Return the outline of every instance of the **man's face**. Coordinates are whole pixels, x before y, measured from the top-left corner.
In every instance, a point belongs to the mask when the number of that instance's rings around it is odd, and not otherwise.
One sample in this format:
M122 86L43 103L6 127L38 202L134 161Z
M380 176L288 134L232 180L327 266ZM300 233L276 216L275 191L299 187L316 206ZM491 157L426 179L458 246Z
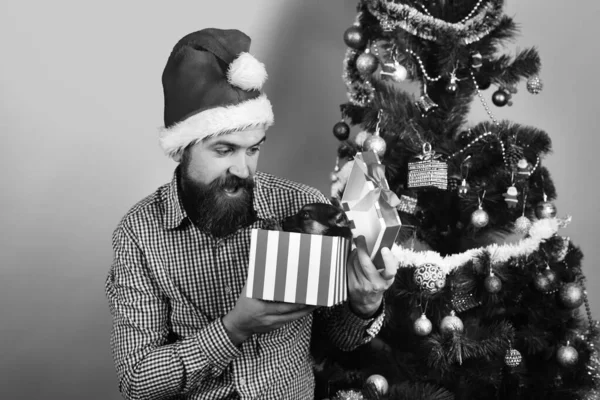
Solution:
M265 139L265 131L261 129L236 132L209 138L193 145L185 151L181 164L181 186L184 205L190 217L200 228L218 237L227 235L241 226L250 222L253 216L252 202L253 196L253 178L256 170L260 147Z

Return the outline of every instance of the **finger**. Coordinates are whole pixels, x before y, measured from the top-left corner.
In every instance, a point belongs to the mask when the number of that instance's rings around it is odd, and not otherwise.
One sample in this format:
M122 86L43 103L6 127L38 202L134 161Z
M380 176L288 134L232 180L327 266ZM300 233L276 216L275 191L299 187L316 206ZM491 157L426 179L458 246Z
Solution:
M356 250L354 250L348 259L348 268L346 268L347 279L348 281L347 283L349 288L356 286L359 280L357 274L356 267L353 265L357 263L357 257ZM362 272L361 274L361 278L363 276Z
M385 267L381 272L381 277L387 281L392 280L395 278L398 268L399 263L394 255L389 248L382 248L381 253L382 257Z
M378 285L383 284L385 279L381 277L383 269L379 271L373 263L370 257L367 252L366 245L366 240L362 237L357 238L358 258L358 265L356 267L360 273L360 277L362 277L372 283ZM363 249L362 256L361 255L361 249ZM389 272L385 275L388 275L392 272Z
M311 309L311 312L316 306L302 304L277 302L275 303L271 303L272 307L269 311L270 314L284 315L307 309Z
M293 321L301 318L311 313L315 309L318 307L314 306L305 306L304 308L283 314L281 314L274 316L274 320L280 323L285 322Z
M361 235L355 239L356 245L356 255L355 262L351 265L354 269L356 273L358 280L365 279L370 281L378 275L377 271L370 258L367 248L366 241L365 237ZM372 270L368 267L371 266Z

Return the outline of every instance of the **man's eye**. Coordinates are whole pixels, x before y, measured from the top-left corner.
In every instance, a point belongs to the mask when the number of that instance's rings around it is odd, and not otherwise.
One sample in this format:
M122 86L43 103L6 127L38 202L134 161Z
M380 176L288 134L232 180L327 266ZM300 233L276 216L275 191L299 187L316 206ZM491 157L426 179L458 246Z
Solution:
M214 150L216 153L222 156L229 154L231 151L231 149L229 148L218 148Z
M258 153L260 151L260 147L256 147L254 148L250 148L248 151L249 154L252 155Z

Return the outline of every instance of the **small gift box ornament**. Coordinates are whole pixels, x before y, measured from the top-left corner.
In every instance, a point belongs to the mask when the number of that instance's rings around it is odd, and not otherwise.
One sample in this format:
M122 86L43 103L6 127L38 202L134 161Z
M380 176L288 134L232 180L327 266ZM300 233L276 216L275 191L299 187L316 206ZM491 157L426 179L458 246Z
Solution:
M398 211L406 213L413 215L415 214L417 206L417 198L405 195L401 195L400 197L400 201L397 207L396 207Z
M385 168L380 162L377 154L371 151L367 151L356 154L350 175L342 197L342 206L350 222L352 231L354 237L364 236L369 255L377 268L385 268L380 251L382 247L392 248L401 226L400 218L396 208L401 204L400 200L394 192L390 190L385 175Z
M441 154L437 154L433 151L430 143L423 144L423 152L414 158L414 160L408 163L408 187L412 189L437 189L446 190L448 186L448 167L447 163L441 160Z

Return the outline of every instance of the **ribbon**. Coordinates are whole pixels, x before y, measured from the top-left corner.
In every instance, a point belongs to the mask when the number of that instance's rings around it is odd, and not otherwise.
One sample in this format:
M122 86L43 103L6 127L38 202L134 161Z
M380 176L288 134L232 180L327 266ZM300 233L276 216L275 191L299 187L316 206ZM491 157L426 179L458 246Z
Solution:
M400 200L394 192L387 188L387 184L385 178L385 166L379 163L372 163L367 166L364 162L355 159L355 164L359 167L369 181L373 182L375 189L370 191L353 206L352 209L358 211L366 211L373 207L376 202L381 199L395 209L401 202Z

